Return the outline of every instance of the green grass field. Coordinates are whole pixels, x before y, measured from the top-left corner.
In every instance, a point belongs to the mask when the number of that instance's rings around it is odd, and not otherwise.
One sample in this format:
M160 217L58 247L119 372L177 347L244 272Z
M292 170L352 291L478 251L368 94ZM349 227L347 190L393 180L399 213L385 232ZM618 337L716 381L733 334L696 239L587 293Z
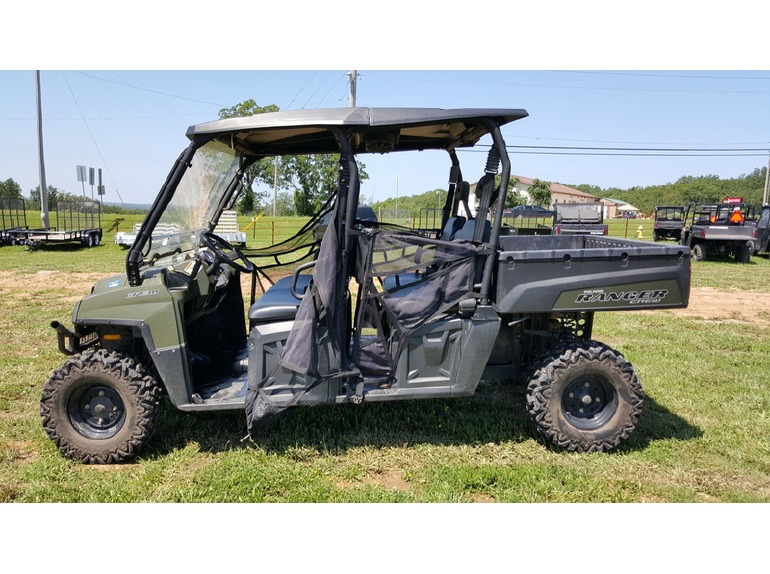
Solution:
M0 501L7 502L526 502L534 503L651 502L769 502L770 494L770 316L764 303L770 302L770 260L756 256L748 266L717 260L694 265L693 288L717 290L726 303L739 292L756 298L755 320L737 320L727 307L709 319L670 311L597 314L594 337L619 349L636 366L647 395L644 413L635 433L617 452L582 455L551 450L536 436L524 412L524 389L493 381L483 383L478 394L471 398L304 408L289 411L264 434L247 440L244 414L182 414L168 404L158 433L135 463L106 467L80 465L63 458L41 428L38 406L42 385L62 361L49 321L69 322L73 305L103 273L122 272L126 250L114 245L109 234L102 245L93 249L59 246L30 251L20 246L0 248L0 290L3 300L0 343Z

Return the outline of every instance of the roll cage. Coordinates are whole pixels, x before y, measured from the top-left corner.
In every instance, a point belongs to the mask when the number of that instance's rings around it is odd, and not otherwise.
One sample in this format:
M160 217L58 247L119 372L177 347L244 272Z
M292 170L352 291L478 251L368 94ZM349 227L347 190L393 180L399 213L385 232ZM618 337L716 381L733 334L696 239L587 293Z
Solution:
M360 191L359 173L355 159L357 154L442 149L450 154L452 164L448 192L442 215L442 228L458 205L454 192L462 179L455 149L474 146L484 135L491 134L493 145L485 171L490 177L482 177L478 184L479 216L485 218L496 200L495 218L489 242L493 247L497 244L507 182L510 176L510 164L499 127L528 115L526 111L519 109L463 109L449 110L429 108L337 108L333 109L287 111L220 120L192 126L186 131L191 143L179 156L157 196L126 258L126 271L129 283L137 287L143 282L141 268L149 263L146 252L152 240L151 235L176 193L181 181L201 148L214 141L229 147L238 159L239 165L232 178L211 201L211 217L202 227L212 232L222 211L233 203L245 170L261 158L275 156L332 153L339 153L339 185L333 215L344 270L348 268L353 242L353 228ZM482 301L487 302L491 285L493 260L490 256L485 266L481 286ZM496 193L495 176L501 163L500 178L506 183L500 193ZM480 228L474 239L479 242L482 237Z

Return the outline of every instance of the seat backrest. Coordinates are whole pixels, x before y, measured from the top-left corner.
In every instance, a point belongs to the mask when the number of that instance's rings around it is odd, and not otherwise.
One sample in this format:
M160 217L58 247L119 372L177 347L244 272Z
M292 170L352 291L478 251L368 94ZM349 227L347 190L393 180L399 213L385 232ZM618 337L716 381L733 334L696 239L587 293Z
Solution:
M463 240L473 241L476 227L476 219L468 219L460 230L455 233L453 239L458 241ZM491 235L491 225L489 221L485 219L483 222L484 228L482 234L481 241L485 242L489 240Z
M462 228L466 221L466 218L461 216L453 216L448 219L443 229L439 239L443 241L451 241L455 236L458 231Z

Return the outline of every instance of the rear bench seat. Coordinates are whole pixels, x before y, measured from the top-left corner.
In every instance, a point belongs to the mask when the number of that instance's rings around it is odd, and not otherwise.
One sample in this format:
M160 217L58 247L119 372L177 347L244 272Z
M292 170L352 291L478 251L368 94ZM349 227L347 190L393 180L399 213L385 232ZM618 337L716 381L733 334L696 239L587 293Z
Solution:
M291 283L294 276L288 276L279 280L273 285L250 307L248 315L251 325L294 320L301 301L291 294ZM451 218L442 235L442 240L472 240L475 226L475 220L465 221L465 217ZM386 277L384 281L384 288L389 291L418 282L423 276L418 273L404 273L399 275ZM296 292L304 294L313 275L307 274L301 274L297 277ZM485 219L485 225L482 241L488 241L490 224Z
M273 322L294 320L301 301L292 295L291 288L293 276L288 276L279 280L273 285L249 308L248 317L251 325L269 323ZM296 291L301 294L305 293L312 277L310 274L302 274L297 277Z
M454 216L449 218L439 238L442 241L473 241L476 219L467 219L461 216ZM392 291L398 288L407 286L422 280L423 274L414 272L416 273L403 273L396 275L388 276L383 279L383 286L386 291ZM491 225L489 221L484 220L484 228L482 234L482 242L489 241L491 233Z

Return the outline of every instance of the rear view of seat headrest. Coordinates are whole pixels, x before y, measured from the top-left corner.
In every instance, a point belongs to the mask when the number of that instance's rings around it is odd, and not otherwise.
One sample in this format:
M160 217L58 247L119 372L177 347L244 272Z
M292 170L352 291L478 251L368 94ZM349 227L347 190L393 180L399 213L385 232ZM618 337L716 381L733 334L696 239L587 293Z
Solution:
M467 218L460 216L453 216L448 219L441 233L440 240L445 241L451 241L455 236L457 232L461 229L465 222Z
M463 240L472 241L474 238L474 234L476 227L476 219L469 219L460 230L456 232L453 239L458 241ZM491 223L487 220L483 220L484 227L481 238L481 242L485 242L489 240L491 235Z

